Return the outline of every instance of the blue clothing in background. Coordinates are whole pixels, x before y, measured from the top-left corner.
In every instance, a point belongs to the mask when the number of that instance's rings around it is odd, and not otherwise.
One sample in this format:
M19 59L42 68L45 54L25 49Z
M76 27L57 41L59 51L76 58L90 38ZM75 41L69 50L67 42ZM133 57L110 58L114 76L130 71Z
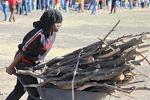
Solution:
M8 17L8 4L4 2L2 3L1 4L2 10L4 14L4 20L7 21Z

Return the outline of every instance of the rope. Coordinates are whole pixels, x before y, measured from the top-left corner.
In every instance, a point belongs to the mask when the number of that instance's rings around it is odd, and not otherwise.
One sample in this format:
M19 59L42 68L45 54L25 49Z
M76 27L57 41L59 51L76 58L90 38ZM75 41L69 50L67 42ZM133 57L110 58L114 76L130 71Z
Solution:
M74 86L74 82L77 71L78 67L81 54L83 51L84 50L81 50L78 56L77 63L75 67L74 73L72 81L72 100L76 100L75 99Z

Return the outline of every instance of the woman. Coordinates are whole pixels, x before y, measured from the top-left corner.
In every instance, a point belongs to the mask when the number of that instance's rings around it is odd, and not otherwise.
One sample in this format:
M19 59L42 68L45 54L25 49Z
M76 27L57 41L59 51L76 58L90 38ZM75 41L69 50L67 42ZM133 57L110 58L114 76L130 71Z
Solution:
M24 70L28 70L33 68L36 64L42 62L49 50L51 49L55 39L56 33L59 29L61 27L62 19L63 21L61 13L56 10L48 10L44 12L45 13L41 16L40 20L33 23L34 29L28 33L27 34L24 38L22 43L18 46L19 49L15 56L14 60L10 65L10 66L6 68L6 72L11 75L15 73L14 68ZM7 100L19 100L21 97L25 92L23 87L19 80L17 80L17 84L16 84L15 88L6 99ZM36 84L38 83L36 78L31 77L33 76L25 75L17 75L18 79L20 79L25 85L32 84ZM39 96L38 92L36 88L28 88L28 93L30 92L31 95L29 95L27 100L37 100L33 98L33 96L37 98L39 98Z

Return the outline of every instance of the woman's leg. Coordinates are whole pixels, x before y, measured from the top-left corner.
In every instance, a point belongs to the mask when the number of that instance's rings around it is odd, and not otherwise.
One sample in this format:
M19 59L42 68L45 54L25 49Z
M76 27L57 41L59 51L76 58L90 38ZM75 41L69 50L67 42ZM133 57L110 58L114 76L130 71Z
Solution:
M38 84L38 82L37 79L29 75L17 75L19 79L19 81L21 81L21 82L23 85L29 85L29 84ZM38 91L37 91L37 88L33 87L26 88L27 92L29 93L28 99L27 100L36 100L36 99L32 98L35 97L39 99L40 97ZM33 97L32 97L33 96Z
M10 93L6 99L7 100L19 100L25 92L24 88L18 79L15 87L14 90Z

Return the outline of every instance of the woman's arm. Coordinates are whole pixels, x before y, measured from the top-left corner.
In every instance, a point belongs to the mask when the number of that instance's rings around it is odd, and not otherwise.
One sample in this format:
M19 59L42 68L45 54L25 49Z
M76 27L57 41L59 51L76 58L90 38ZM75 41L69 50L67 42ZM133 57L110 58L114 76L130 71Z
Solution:
M6 67L6 72L11 75L14 73L15 73L14 67L16 66L16 63L17 65L20 60L21 62L21 58L22 59L24 55L20 52L19 52L14 59L14 60L10 65L9 67Z

